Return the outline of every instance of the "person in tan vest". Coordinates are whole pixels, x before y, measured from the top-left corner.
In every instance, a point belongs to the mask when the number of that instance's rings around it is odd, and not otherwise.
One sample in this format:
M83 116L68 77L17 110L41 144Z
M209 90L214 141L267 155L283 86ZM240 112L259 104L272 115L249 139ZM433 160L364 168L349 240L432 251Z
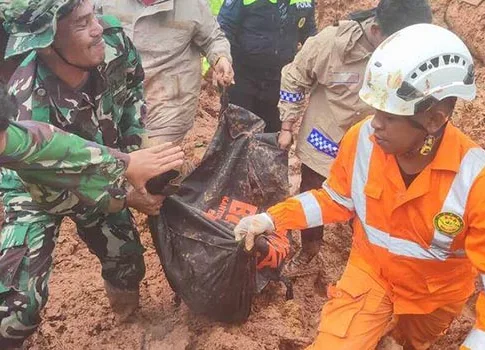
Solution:
M320 186L328 176L330 168L336 156L341 138L350 127L373 112L371 108L359 99L358 93L362 85L366 65L373 51L388 36L409 25L420 23L431 23L432 13L427 0L381 0L376 8L352 14L353 20L340 21L336 26L325 27L318 35L307 40L293 62L283 68L279 106L282 124L279 142L281 148L289 148L292 142L294 125L301 118L301 126L296 137L296 154L302 163L300 193ZM315 273L319 270L321 261L318 257L323 236L323 230L321 226L302 231L302 248L287 265L285 273L288 277ZM309 104L305 111L305 95L309 95Z
M212 13L206 0L96 0L97 12L116 16L122 23L124 30L134 43L141 56L145 73L144 87L148 113L145 124L151 144L159 144L165 142L179 143L192 127L197 110L202 78L201 67L201 54L207 57L210 64L214 69L214 79L220 86L229 86L233 81L232 60L230 50L230 45Z

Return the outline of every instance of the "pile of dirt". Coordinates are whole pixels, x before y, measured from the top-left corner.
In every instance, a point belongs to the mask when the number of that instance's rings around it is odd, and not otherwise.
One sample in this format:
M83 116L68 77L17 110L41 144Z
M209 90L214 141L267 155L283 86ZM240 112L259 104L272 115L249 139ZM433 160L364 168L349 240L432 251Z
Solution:
M326 228L324 245L322 251L325 261L321 274L297 279L295 283L295 298L291 301L285 301L285 287L274 282L255 300L249 321L242 325L229 325L217 323L191 313L184 304L177 307L173 301L173 294L163 274L143 215L135 215L146 251L145 256L147 272L141 286L141 307L127 323L117 324L111 311L104 293L99 263L77 236L74 224L67 219L63 224L58 242L53 272L50 283L50 299L43 314L43 320L39 330L29 341L27 348L47 350L62 349L200 349L204 350L225 349L280 349L285 350L302 349L311 342L317 332L320 310L326 299L325 294L326 286L338 280L344 268L350 247L351 235L349 228L343 225L336 225ZM474 51L481 55L483 31L484 5L474 9L457 1L437 0L432 2L438 24L448 24L465 38ZM193 131L186 137L185 148L188 156L196 162L200 159L216 128L219 105L217 94L209 88L202 92L201 105ZM459 105L454 120L456 124L481 144L485 145L484 91L485 75L482 67L477 68L479 92L477 100ZM375 5L376 1L334 0L318 0L318 19L320 28L333 23L336 19L343 18L350 11ZM456 350L473 323L473 299L462 316L454 322L447 334L434 346L434 350ZM291 171L293 191L298 187L298 161L292 158Z
M318 28L321 29L326 26L331 25L341 20L347 19L349 13L358 10L362 10L371 8L376 6L376 1L372 0L357 0L359 1L351 0L317 0L317 16Z
M480 5L476 6L471 5L462 1L454 0L455 1L450 1L445 14L445 23L456 33L466 40L468 46L474 55L480 62L483 66L485 62L485 49L482 44L485 38L485 3L482 2Z

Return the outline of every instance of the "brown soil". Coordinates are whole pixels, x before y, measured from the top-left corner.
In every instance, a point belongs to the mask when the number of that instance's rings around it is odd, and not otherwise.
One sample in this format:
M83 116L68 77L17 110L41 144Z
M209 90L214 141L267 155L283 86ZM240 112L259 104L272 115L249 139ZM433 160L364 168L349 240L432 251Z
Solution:
M250 318L245 324L238 326L217 323L191 313L184 304L177 308L172 300L173 294L161 270L143 215L136 215L137 221L146 250L145 257L147 272L141 286L141 307L129 322L117 325L104 293L99 264L76 235L74 224L68 220L63 224L57 246L54 268L50 283L50 299L43 313L43 320L38 332L29 340L27 349L154 349L200 349L204 350L225 349L302 349L311 342L316 333L321 308L326 299L325 294L326 285L338 279L345 265L351 237L348 227L337 225L327 228L325 234L325 244L322 250L325 259L324 268L319 276L311 276L297 279L295 283L295 300L285 301L285 288L281 285L274 283L267 288L256 298ZM442 26L446 23L463 36L479 57L485 57L482 44L485 4L476 9L453 0L432 1L437 20ZM186 139L185 148L190 159L200 160L216 126L219 104L215 92L205 90L201 97L201 106L194 129ZM485 71L481 66L478 70L479 96L474 102L459 105L454 122L483 146L485 142L484 94L482 89L485 78ZM319 28L327 25L352 10L376 4L374 0L318 0ZM446 350L457 349L473 322L473 301L470 306L432 349ZM292 189L296 190L298 183L298 160L292 159L291 167ZM392 349L388 338L380 349Z

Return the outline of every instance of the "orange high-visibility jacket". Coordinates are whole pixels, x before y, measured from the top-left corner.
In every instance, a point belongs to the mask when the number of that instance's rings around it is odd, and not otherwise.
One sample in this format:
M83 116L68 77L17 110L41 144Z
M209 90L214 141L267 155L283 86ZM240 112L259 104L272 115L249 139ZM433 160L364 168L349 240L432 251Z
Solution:
M395 314L418 314L429 313L444 305L464 300L473 293L477 268L480 273L481 280L485 286L485 152L455 127L448 124L435 158L406 189L395 156L385 154L375 142L370 118L352 127L342 141L339 152L328 179L321 188L298 195L270 208L268 212L273 219L277 230L300 229L353 219L354 239L350 260L370 274L384 279L394 304ZM480 349L485 343L485 293L481 292L477 304L477 321L474 329L464 345L472 349Z

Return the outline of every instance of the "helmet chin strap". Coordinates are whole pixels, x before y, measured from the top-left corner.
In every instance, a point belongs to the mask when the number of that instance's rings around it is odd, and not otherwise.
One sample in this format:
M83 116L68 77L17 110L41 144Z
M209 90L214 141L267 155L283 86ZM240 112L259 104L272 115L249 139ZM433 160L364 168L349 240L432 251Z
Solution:
M68 61L66 57L64 57L58 49L53 45L51 45L51 47L56 54L67 64L74 67L84 71L86 72L90 71L90 68L89 68L74 64Z

